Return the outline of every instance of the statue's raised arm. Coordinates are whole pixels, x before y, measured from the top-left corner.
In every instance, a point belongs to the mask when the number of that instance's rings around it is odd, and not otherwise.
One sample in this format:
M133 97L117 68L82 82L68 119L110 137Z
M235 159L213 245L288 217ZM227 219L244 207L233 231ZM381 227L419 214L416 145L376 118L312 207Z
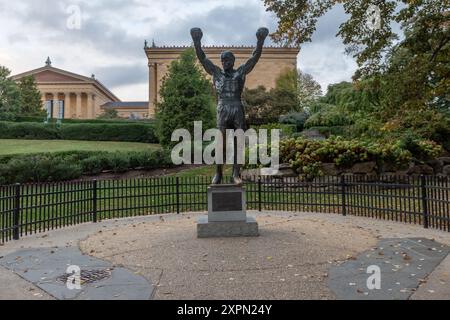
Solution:
M219 67L214 65L206 56L202 48L201 41L203 34L202 30L199 28L192 28L191 31L191 36L193 40L196 53L199 60L208 74L212 75L220 69Z
M257 44L256 48L253 53L252 57L243 65L239 68L242 68L244 73L247 74L251 72L254 68L258 62L262 54L262 52L265 40L269 34L269 30L266 28L259 28L256 34L257 40Z

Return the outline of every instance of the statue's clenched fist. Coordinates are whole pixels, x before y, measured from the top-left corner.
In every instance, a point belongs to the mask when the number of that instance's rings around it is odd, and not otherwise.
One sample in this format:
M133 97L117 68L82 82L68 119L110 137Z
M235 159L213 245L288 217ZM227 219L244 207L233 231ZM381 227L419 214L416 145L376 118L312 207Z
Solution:
M202 39L203 35L203 33L201 29L199 28L192 28L191 31L191 35L193 40L196 41L200 41Z
M257 36L258 41L264 41L267 37L269 34L269 30L266 28L262 28L258 29L258 30L256 34L256 38Z

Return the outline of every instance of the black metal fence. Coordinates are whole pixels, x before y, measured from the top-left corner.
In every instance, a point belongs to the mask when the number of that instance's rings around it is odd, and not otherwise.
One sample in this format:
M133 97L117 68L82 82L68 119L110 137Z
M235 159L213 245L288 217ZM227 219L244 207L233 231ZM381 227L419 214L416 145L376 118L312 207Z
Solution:
M87 222L95 222L108 219L168 213L207 211L207 189L211 181L211 177L163 177L129 180L86 181L39 184L20 184L0 187L0 242L5 242L23 236ZM342 176L340 177L323 177L310 181L303 181L297 178L249 177L245 184L247 195L247 209L252 210L265 210L332 213L368 217L422 225L426 228L434 228L450 232L450 188L448 178L431 176L424 177L388 176L377 177L363 176Z

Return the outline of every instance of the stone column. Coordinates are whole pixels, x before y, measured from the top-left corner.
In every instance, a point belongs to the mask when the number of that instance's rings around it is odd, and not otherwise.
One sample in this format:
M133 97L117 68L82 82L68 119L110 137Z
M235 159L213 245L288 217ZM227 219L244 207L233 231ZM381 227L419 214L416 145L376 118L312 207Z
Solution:
M94 119L96 118L95 101L95 95L91 93L88 93L87 96L87 102L88 116L89 118Z
M58 116L59 107L58 109L59 94L58 93L53 93L53 103L52 118L55 118L55 120Z
M67 108L68 110L67 103L67 94L63 92L61 95L62 95L63 107L62 119L65 119L69 117L69 114Z
M96 119L97 115L97 103L96 98L97 98L95 94L93 94L92 97L92 105L93 115L93 119Z
M80 119L82 116L82 92L76 92L76 118Z
M150 118L153 118L156 112L156 107L158 91L157 80L158 82L157 75L157 63L150 62L149 65L149 109L148 113Z

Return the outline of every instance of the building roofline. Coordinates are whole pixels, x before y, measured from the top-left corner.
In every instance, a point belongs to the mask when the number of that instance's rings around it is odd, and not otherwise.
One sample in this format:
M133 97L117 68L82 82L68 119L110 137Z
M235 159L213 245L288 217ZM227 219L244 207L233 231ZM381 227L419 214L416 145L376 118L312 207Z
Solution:
M214 48L226 48L245 49L252 49L257 48L253 45L213 45L207 46L203 45L202 48L207 48L205 49ZM160 49L184 49L193 48L193 46L191 45L172 45L170 46L164 45L162 46L158 46L146 47L145 50ZM270 49L268 48L277 49L300 49L300 47L294 46L269 45L262 47L265 49Z
M100 106L104 109L107 108L115 108L122 109L120 108L127 109L148 109L149 102L147 101L126 101L122 102L108 102Z
M12 80L16 81L24 77L29 76L45 71L52 71L58 73L75 78L80 80L80 83L87 83L92 84L109 97L113 100L120 102L121 100L114 94L104 85L98 80L91 77L88 77L51 66L52 65L46 65L46 66L28 71L23 73L17 74L10 77ZM38 84L50 84L54 82L41 82ZM66 82L69 83L75 83L73 82ZM60 83L65 83L63 82L57 82Z

